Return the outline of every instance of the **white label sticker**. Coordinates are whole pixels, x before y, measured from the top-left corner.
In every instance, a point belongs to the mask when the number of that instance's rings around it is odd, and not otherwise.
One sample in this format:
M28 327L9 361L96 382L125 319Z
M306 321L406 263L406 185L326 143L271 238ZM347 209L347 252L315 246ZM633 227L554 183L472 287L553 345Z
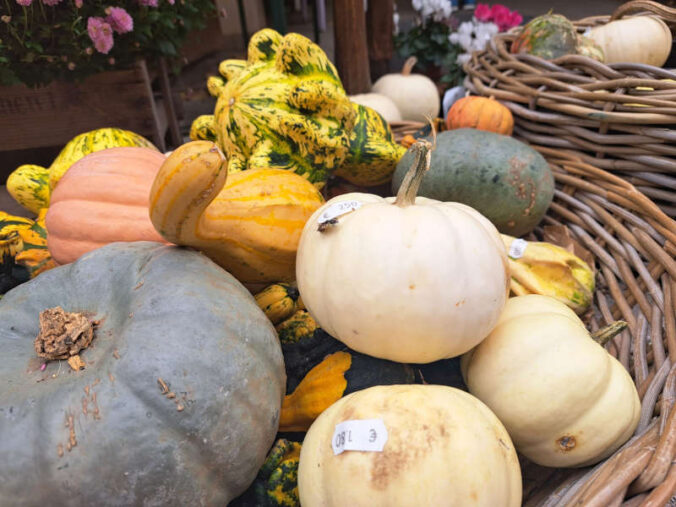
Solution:
M320 216L318 222L320 224L328 222L340 216L360 208L363 203L355 200L350 200L344 201L337 202L328 207Z
M521 258L524 254L528 243L526 240L520 239L515 239L510 246L508 256L513 259L517 259Z
M384 446L388 439L388 433L383 421L380 419L366 419L362 420L350 420L340 423L335 426L332 442L332 446L334 455L340 454L344 451L359 451L382 452Z

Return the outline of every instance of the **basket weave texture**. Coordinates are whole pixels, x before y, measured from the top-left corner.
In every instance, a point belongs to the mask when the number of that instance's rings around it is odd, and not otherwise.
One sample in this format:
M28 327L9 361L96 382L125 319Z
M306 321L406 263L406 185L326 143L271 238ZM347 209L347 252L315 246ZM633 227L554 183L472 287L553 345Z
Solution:
M585 162L574 153L545 146L531 145L548 160L556 181L555 198L542 222L528 239L546 239L547 226L565 226L575 241L592 253L596 275L596 287L592 311L587 321L590 332L619 319L625 320L630 326L606 345L608 352L620 360L635 381L642 403L640 424L633 438L613 455L596 466L579 469L547 469L522 460L524 484L524 505L549 507L574 505L597 506L665 506L673 498L676 506L676 330L676 222L662 211L653 201L625 179ZM397 140L416 131L416 124L393 125L393 132ZM418 135L422 132L423 124L417 124Z
M574 151L585 161L605 170L620 173L646 195L658 203L667 214L676 217L676 71L642 64L619 63L606 65L585 56L567 55L554 60L547 60L527 54L510 54L510 46L516 35L512 33L497 34L483 51L474 53L464 67L467 76L463 85L474 94L497 98L512 111L515 119L514 136L533 144ZM638 0L620 6L613 15L585 18L574 23L579 32L638 11L658 16L673 27L676 22L676 10L651 1Z

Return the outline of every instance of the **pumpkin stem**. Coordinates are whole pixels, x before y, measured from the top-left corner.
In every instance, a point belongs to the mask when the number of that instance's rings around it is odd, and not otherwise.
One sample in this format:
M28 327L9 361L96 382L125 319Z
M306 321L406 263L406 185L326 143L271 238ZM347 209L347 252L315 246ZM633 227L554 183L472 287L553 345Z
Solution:
M42 311L39 316L40 331L34 342L35 349L38 356L48 360L63 359L68 359L89 346L94 336L94 323L81 313L65 312L60 306Z
M410 75L412 71L418 60L415 56L410 56L405 62L402 68L401 74L406 76Z
M416 195L426 171L430 169L431 153L434 147L428 140L420 139L415 142L410 148L415 154L415 159L413 164L406 174L397 194L394 204L401 207L404 207L415 204Z
M606 326L591 334L592 338L598 343L603 346L610 340L625 329L626 329L628 325L627 322L621 320L612 323Z

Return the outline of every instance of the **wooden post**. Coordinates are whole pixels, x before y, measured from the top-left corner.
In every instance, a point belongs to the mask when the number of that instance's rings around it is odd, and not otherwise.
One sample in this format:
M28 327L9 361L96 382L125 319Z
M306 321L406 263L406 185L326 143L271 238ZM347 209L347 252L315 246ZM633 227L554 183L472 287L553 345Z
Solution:
M364 8L364 0L334 0L335 63L343 84L348 94L368 93L371 89L370 70L368 56L366 32L366 18Z
M394 49L393 35L394 25L393 17L394 13L394 0L369 0L368 9L366 16L368 49L370 63L371 77L374 80L389 71L388 64L393 55Z

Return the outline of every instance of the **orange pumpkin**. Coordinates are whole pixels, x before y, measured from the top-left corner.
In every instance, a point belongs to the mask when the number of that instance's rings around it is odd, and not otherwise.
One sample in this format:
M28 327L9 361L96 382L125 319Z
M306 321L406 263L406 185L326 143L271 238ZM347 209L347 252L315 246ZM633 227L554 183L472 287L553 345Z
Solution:
M62 264L73 262L85 253L112 242L121 241L165 241L154 228L150 220L148 211L149 193L155 177L165 159L163 154L155 150L137 147L118 147L95 152L77 161L62 178L52 193L50 206L46 216L46 226L48 231L47 244L49 251L57 263Z
M473 128L505 135L511 135L513 130L514 120L511 111L501 103L493 99L475 96L469 96L456 101L450 109L446 118L446 124L448 129Z

